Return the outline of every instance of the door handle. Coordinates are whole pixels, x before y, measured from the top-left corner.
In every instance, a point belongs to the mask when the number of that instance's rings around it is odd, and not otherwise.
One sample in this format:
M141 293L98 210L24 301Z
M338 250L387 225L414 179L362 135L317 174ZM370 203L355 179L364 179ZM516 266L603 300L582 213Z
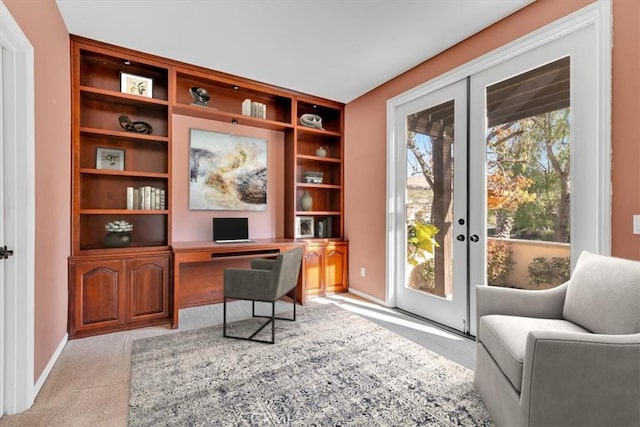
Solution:
M470 236L469 239L471 242L475 242L474 243L479 241L479 236L475 234L474 234Z
M6 244L4 247L0 247L0 259L6 259L14 254L13 250L8 250Z
M465 236L462 234L460 234L456 236L456 240L461 241L459 242L463 242L465 240Z

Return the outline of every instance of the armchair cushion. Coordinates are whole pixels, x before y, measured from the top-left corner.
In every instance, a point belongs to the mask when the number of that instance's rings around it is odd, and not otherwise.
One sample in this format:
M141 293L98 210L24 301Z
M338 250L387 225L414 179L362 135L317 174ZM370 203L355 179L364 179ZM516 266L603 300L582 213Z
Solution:
M583 328L565 320L498 315L486 315L481 318L480 323L479 336L480 340L497 364L516 390L521 391L523 375L523 366L528 335L532 331L589 332Z
M629 334L640 333L640 276L640 262L594 254L584 251L579 258L568 287L563 310L563 317L595 333L604 334Z

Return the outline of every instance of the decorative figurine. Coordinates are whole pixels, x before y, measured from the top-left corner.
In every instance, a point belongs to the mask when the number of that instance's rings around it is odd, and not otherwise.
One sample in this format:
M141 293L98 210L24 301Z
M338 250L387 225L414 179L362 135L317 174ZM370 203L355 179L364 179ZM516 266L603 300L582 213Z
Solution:
M145 134L151 134L153 130L150 124L140 121L131 121L126 115L122 115L118 118L121 127L127 131L131 132L135 132Z
M311 114L307 113L302 115L299 120L301 125L308 127L319 129L323 129L322 124L322 119L319 115Z
M193 100L192 105L195 105L203 107L207 107L210 100L210 96L207 90L203 88L197 87L191 87L189 91L191 95Z

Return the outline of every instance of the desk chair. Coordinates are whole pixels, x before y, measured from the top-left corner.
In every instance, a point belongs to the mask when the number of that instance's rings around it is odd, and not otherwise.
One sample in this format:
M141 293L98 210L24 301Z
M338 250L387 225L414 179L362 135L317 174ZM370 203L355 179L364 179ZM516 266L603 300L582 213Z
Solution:
M275 340L275 319L295 321L296 317L296 288L302 261L303 247L298 247L279 254L275 260L263 259L252 260L250 269L240 269L228 268L224 270L223 317L223 337L233 338L273 344ZM227 299L252 300L252 316L270 319L247 338L236 336L227 335L226 312ZM293 318L283 318L275 316L275 302L292 290L294 290L293 309ZM271 316L259 316L255 314L255 301L271 303ZM253 338L264 328L271 323L271 341Z

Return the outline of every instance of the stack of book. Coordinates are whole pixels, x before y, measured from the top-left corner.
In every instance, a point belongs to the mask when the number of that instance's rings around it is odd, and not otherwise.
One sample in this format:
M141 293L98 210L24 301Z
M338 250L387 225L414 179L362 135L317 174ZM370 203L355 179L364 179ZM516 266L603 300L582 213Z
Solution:
M250 99L245 99L242 103L242 115L259 118L266 119L266 110L267 106L265 104L253 101Z
M330 238L332 235L332 217L325 217L325 218L317 220L316 227L316 237L321 238Z
M166 210L166 201L165 190L149 186L139 187L140 188L127 187L127 210Z
M317 171L306 171L303 177L305 182L308 183L318 184L322 184L323 180L323 172Z

